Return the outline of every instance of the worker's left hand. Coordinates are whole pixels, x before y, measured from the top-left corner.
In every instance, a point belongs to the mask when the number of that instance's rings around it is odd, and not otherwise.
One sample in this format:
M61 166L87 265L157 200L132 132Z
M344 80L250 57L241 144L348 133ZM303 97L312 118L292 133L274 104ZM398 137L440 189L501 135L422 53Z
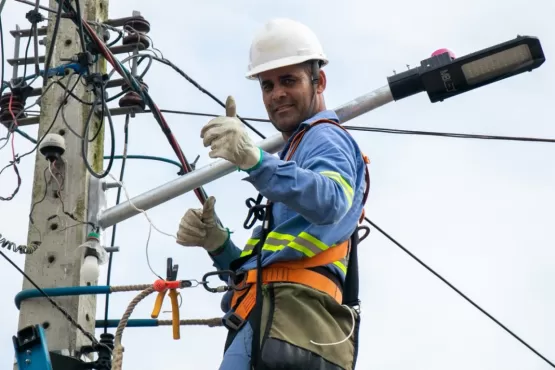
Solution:
M257 165L261 158L261 152L248 135L244 125L236 116L236 106L233 97L229 96L226 102L226 116L217 117L211 120L201 129L201 136L205 147L212 147L208 155L212 158L222 158L231 162L243 170L247 170Z

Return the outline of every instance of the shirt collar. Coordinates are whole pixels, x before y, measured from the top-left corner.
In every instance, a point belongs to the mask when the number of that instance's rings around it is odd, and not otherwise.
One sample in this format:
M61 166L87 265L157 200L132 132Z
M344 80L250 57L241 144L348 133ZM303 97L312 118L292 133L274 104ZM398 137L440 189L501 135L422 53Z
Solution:
M281 152L278 152L280 159L282 156L288 149L292 139L297 133L314 122L318 120L323 119L332 120L339 123L339 119L335 111L331 110L325 110L319 112L311 117L302 122L287 141Z

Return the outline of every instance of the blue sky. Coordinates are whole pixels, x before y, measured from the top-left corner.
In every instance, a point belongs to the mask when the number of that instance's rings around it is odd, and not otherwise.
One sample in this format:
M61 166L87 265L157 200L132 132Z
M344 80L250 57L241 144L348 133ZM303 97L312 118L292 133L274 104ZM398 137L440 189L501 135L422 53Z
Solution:
M258 1L165 1L163 7L151 1L112 0L110 6L110 19L127 16L137 9L150 23L154 44L170 60L222 100L233 94L239 115L266 118L258 85L245 79L249 45L254 32L269 18L284 16L304 22L318 34L328 56L326 102L330 109L386 84L386 77L420 62L438 48L449 47L458 57L525 34L540 37L548 61L538 70L433 105L424 93L383 107L349 122L356 125L400 129L555 138L552 112L555 81L550 55L555 46L555 3L549 0L448 2L436 0L421 3L403 0L374 3L351 1L262 2ZM510 142L352 132L371 160L372 188L365 212L372 220L547 357L555 362L555 312L553 227L555 202L555 144ZM359 254L363 318L358 369L472 370L544 370L550 367L381 235L375 229L362 244ZM182 369L217 369L226 335L223 328L183 327L181 340L173 341L170 327L125 329L124 369L140 370L170 366ZM155 279L145 261L148 222L141 214L118 225L117 244L121 249L114 259L113 285L149 283ZM223 109L168 67L155 63L145 78L151 95L160 108L223 114ZM234 233L234 241L240 245L250 234L241 227L247 210L243 200L257 193L235 172L206 186L207 193L215 196L218 215ZM180 247L174 240L153 230L149 250L151 262L157 271L164 271L167 256L180 264L180 277L198 279L213 266L203 250ZM26 241L35 156L29 156L19 165L24 184L14 200L0 204L0 233L19 244ZM0 298L4 313L0 318L0 358L5 368L11 365L13 355L11 337L17 330L18 313L12 298L21 288L21 275L7 263L0 261L0 275L5 287ZM130 124L129 154L145 154L175 158L153 117L139 114ZM129 159L124 181L132 197L176 178L175 166ZM209 118L165 114L167 121L189 160L200 154L199 167L211 162L200 138L200 130ZM150 218L163 232L174 233L186 209L200 206L194 194L188 193L149 211ZM219 296L200 289L183 290L182 318L208 318L220 315ZM13 39L7 32L18 24L23 28L30 26L24 15L31 7L9 0L2 13L7 59L13 54ZM120 318L135 293L112 294L109 318ZM0 195L12 192L16 175L8 171L0 177ZM154 300L153 296L137 306L133 318L149 318ZM123 116L115 117L117 152L121 152L123 143ZM18 135L15 147L20 154L33 147ZM271 124L255 123L266 136L275 133ZM10 161L10 150L0 150L0 166ZM99 296L97 318L103 318L104 298ZM25 257L9 254L20 267ZM115 191L109 192L109 205L115 204ZM35 137L37 126L23 129ZM120 162L115 162L112 173L118 176ZM101 283L105 282L106 266L101 267Z

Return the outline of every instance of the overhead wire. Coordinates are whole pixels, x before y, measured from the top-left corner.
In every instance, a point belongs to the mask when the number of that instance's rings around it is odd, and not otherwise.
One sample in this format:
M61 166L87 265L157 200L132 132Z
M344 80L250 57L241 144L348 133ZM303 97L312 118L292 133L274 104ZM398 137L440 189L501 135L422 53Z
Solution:
M54 307L74 326L87 338L95 345L105 347L111 354L112 350L104 344L99 342L94 335L85 329L60 305L53 300L37 283L16 264L0 249L0 255L5 259L39 291L44 298L48 300L50 304Z
M103 117L105 112L110 130L111 142L110 156L107 168L100 174L95 171L90 164L88 158L88 137L93 115L94 115L96 106L96 100L93 104L85 121L81 143L81 152L83 161L90 174L99 179L106 177L109 173L112 167L114 161L113 157L115 153L115 132L113 120L105 99L105 89L104 85L101 85L99 94L97 94L97 98L102 106L102 115Z
M209 91L202 87L199 83L194 80L178 67L170 61L166 59L156 57L152 56L153 59L169 66L172 68L189 82L198 89L202 92L210 97L221 106L225 109L225 103L219 99ZM251 125L244 119L241 116L237 115L237 118L241 120L245 125L255 133L262 138L265 138L265 136Z
M4 36L2 18L2 14L0 10L0 55L3 57L5 55L4 48ZM0 85L0 94L2 93L4 84L5 72L5 67L2 59L2 62L0 66L1 70Z
M475 139L500 140L505 141L541 142L548 143L555 143L555 139L544 138L526 137L505 136L495 135L471 134L454 133L425 131L392 129L371 127L351 126L344 126L347 130L373 132L393 134L418 135L446 137L454 138Z
M122 159L119 178L119 182L123 182L127 160L127 155L129 136L129 130L130 116L128 113L125 117L124 132L124 143ZM104 321L105 319L104 333L107 333L108 327L108 319L110 298L110 294L106 294L105 298ZM106 284L109 287L111 283L111 276L113 260L113 252L109 252L107 271ZM110 246L114 248L116 239L117 224L113 224L112 231ZM116 205L119 204L121 196L122 190L123 190L121 186L117 188L116 201Z
M511 330L504 325L498 320L484 309L477 304L471 299L452 284L441 275L435 271L401 244L373 222L366 216L364 220L377 230L389 240L406 253L413 259L439 279L472 305L507 332L509 334L551 366L555 368L555 364L549 360L543 355L526 342Z
M45 56L44 70L47 71L49 70L54 50L57 37L62 16L62 13L64 4L64 0L58 0L58 6L54 21L54 25L51 38L50 39L49 46L46 57ZM43 81L43 86L46 86L48 79L47 73L46 72Z

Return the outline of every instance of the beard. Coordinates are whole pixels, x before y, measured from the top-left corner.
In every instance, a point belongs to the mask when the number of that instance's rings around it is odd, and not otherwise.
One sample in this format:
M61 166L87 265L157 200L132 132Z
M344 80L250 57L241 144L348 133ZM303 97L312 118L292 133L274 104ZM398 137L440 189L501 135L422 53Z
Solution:
M281 111L272 111L272 114L270 114L270 120L275 128L280 132L285 133L291 133L295 131L302 122L306 119L302 113L298 109L296 105L292 104L291 106Z

